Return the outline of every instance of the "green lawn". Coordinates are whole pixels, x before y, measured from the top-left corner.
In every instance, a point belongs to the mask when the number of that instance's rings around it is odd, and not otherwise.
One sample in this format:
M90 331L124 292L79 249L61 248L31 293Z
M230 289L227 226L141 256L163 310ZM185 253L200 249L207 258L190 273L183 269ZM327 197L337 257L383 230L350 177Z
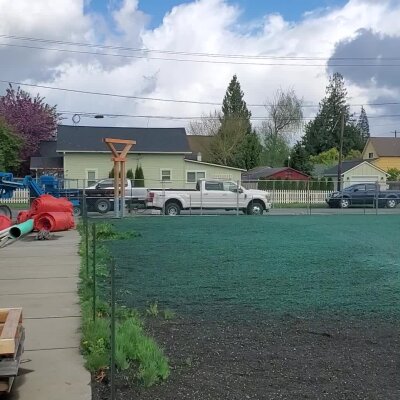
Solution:
M123 231L135 230L140 236L128 240L108 242L109 247L117 262L119 301L133 307L145 307L154 301L179 313L212 318L240 318L252 313L278 316L287 313L302 316L318 315L331 316L400 317L400 261L399 257L400 229L400 216L350 215L328 216L298 216L242 217L228 216L202 217L158 217L125 219L114 224Z

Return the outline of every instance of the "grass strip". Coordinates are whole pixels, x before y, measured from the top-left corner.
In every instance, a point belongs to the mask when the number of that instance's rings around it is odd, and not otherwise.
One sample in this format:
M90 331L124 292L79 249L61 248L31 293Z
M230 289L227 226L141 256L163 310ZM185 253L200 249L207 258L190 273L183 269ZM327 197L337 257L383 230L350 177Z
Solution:
M116 337L116 366L118 371L122 371L145 386L149 387L168 377L170 372L168 360L163 351L153 339L146 334L140 313L134 309L117 306ZM100 294L96 299L96 319L93 320L93 308L92 274L86 275L84 229L80 223L78 230L82 237L80 248L81 262L79 291L82 319L82 330L81 349L86 361L85 365L88 370L98 377L105 377L109 368L111 343L110 342L110 306L104 297L105 290L100 290ZM104 243L105 240L125 240L135 236L133 232L119 234L114 229L113 225L108 223L98 223L96 228L97 234L96 279L99 286L107 290L109 286L109 273L110 255ZM89 264L91 270L92 262L92 257L89 250ZM89 233L89 243L92 243L93 237Z

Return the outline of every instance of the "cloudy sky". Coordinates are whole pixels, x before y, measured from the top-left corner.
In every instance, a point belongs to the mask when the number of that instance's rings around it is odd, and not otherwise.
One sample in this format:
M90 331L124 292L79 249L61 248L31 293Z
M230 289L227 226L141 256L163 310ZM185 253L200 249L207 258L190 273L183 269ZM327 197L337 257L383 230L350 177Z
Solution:
M318 109L314 107L324 95L329 74L338 71L345 75L350 103L355 114L364 104L370 118L371 134L375 136L390 136L395 129L400 130L400 103L400 89L400 0L256 0L201 0L195 1L171 0L0 0L0 34L1 80L81 91L108 93L117 96L106 96L23 86L34 94L38 92L65 114L64 124L72 123L72 113L122 114L132 117L108 117L99 121L82 115L80 125L97 124L115 126L185 126L189 121L179 118L196 117L219 108L227 86L233 74L237 74L257 125L266 112L260 105L267 103L277 89L294 89L303 100L305 117L312 117ZM2 94L7 84L3 82L0 86ZM175 100L179 102L157 101L153 99ZM176 119L153 118L162 116Z

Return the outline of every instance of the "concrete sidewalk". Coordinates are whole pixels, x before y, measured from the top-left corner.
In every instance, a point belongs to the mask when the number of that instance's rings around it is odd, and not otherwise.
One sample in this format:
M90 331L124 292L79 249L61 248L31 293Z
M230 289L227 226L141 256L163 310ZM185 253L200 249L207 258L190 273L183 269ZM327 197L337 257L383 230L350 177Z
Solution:
M90 373L83 368L83 359L79 352L80 332L80 311L77 292L78 274L80 259L77 253L78 249L79 235L75 230L55 234L56 240L46 241L36 241L32 235L0 250L0 308L22 307L26 333L25 348L19 374L14 383L12 393L8 398L14 400L87 400L91 400Z

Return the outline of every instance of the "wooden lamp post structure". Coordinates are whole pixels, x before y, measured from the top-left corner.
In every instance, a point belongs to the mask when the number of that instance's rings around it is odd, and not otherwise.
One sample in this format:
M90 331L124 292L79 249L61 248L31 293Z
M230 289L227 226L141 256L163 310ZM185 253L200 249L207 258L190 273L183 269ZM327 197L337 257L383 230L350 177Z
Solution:
M126 157L131 148L137 143L132 140L128 140L108 138L104 138L103 141L108 147L112 153L112 159L114 162L114 206L115 216L119 218L121 210L121 217L125 216L124 215L125 207L125 187L126 165ZM117 150L114 145L124 145L123 150Z

